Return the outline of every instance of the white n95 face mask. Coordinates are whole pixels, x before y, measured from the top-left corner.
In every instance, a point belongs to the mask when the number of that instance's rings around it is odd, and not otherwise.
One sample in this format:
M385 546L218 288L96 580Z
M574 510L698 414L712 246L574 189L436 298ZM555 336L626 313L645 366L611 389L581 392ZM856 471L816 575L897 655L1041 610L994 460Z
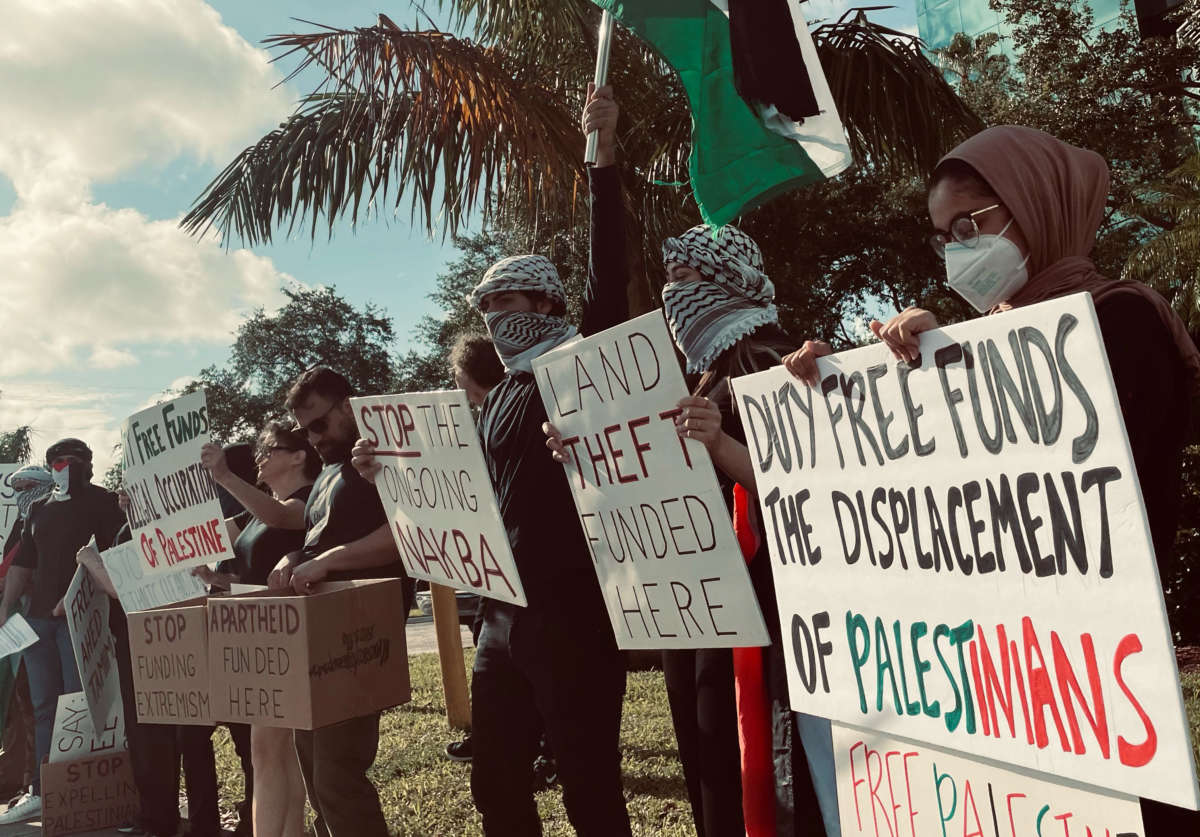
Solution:
M968 247L958 242L948 243L945 247L945 261L948 285L980 313L986 313L999 303L1008 299L1029 280L1026 268L1028 257L1023 259L1017 246L1002 234L1013 224L1011 220L998 235L979 235L976 247Z

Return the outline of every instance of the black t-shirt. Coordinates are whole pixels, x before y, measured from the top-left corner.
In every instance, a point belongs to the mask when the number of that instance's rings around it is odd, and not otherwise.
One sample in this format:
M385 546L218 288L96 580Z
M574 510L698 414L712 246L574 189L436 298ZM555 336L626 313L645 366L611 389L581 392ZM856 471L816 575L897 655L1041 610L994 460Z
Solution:
M265 585L270 574L280 559L291 552L301 549L305 541L305 531L301 529L287 529L268 526L247 511L234 517L242 531L232 546L237 560L229 562L223 571L236 573L244 584ZM305 485L285 499L307 501L314 486Z
M336 546L344 545L364 537L388 522L382 503L375 486L362 478L348 461L327 465L318 476L312 487L305 507L305 526L301 562L309 560ZM328 581L368 578L405 577L403 566L398 557L395 562L378 567L332 572L326 577Z
M100 551L111 548L117 533L127 521L119 507L116 494L90 483L70 487L70 500L54 502L43 501L34 505L22 536L21 546L13 565L34 570L29 616L36 618L48 618L58 601L65 595L77 568L76 554L94 535Z

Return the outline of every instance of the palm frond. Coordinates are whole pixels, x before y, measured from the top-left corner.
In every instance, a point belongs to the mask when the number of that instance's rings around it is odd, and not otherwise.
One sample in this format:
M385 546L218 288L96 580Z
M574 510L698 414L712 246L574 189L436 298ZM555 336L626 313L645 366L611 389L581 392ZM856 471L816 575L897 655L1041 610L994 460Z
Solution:
M833 97L848 134L856 160L927 173L955 143L982 129L983 125L921 51L919 39L868 20L862 9L852 9L836 21L813 29L814 42Z
M405 31L386 21L379 26L346 30L325 27L319 32L272 37L267 41L286 55L302 56L289 78L316 63L327 73L327 80L281 127L241 153L199 197L181 224L188 231L201 234L211 225L251 243L270 241L273 222L309 216L313 235L322 216L330 230L340 216L357 221L364 211L393 195L397 206L410 193L413 211L432 233L441 218L444 232L454 233L484 195L499 189L533 194L545 189L569 192L582 173L573 123L561 98L545 88L536 74L510 60L502 52L434 30Z

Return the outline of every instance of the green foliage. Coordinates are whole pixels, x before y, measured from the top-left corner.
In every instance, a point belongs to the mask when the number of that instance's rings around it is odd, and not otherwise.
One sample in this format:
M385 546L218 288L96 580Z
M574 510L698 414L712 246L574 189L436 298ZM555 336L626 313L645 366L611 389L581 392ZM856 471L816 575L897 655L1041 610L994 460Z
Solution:
M1141 39L1132 3L1125 1L1119 27L1105 31L1095 30L1094 14L1083 0L990 0L1012 31L1011 42L998 44L994 34L974 40L960 34L939 56L943 68L954 75L960 95L989 125L1016 124L1038 128L1075 145L1098 152L1107 162L1113 175L1107 211L1093 256L1102 274L1119 277L1132 245L1147 233L1144 221L1122 211L1144 185L1163 181L1189 151L1198 124L1194 107L1200 88L1193 78L1200 61L1200 46L1167 38ZM1011 47L1015 59L996 53L997 46Z
M0 432L0 462L7 463L28 463L32 456L32 427L28 425L22 425L10 431Z
M323 364L346 376L359 394L368 395L395 391L397 382L392 348L395 338L392 322L385 312L370 303L358 310L330 287L312 288L283 288L288 302L275 313L258 309L238 328L228 365L206 367L182 392L206 391L213 438L222 443L251 440L268 419L283 417L286 392L302 371Z
M1164 179L1136 190L1136 198L1126 207L1126 211L1142 220L1152 232L1148 238L1132 253L1125 265L1123 277L1144 282L1158 290L1171 304L1193 334L1200 332L1200 153L1194 153Z

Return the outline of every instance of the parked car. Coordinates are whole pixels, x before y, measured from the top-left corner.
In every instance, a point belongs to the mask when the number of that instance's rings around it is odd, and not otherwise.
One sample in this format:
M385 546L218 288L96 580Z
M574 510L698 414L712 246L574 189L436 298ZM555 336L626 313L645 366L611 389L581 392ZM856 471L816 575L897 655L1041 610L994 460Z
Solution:
M460 624L470 626L473 622L480 598L477 594L467 591L455 590L458 613L458 620ZM429 582L419 579L416 583L416 604L422 614L431 618L433 613L432 599Z

